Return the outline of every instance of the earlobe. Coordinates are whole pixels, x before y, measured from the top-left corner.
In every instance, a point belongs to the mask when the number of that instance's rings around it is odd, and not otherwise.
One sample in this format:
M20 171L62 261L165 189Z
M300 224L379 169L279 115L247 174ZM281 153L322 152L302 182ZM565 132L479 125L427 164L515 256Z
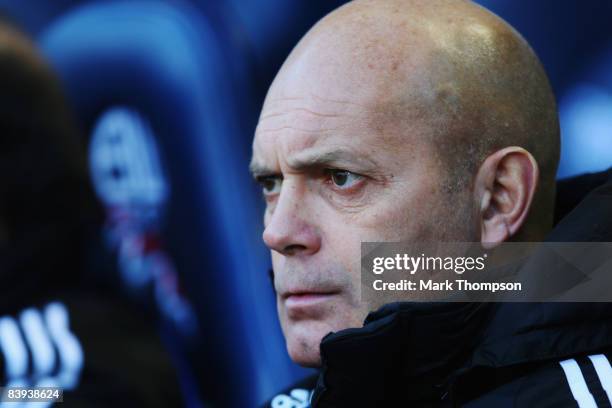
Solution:
M492 248L507 240L518 232L525 220L535 193L539 176L539 172L537 163L531 154L523 148L514 146L502 149L489 156L480 167L476 179L476 189L480 197L480 222L481 242L484 248Z

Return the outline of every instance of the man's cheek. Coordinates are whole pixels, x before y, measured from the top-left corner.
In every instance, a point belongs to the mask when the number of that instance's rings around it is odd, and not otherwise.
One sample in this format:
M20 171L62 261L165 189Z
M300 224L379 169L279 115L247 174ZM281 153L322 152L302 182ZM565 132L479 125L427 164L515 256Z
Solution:
M271 251L272 275L272 281L275 291L278 291L279 285L279 279L281 279L282 274L282 270L283 256L274 251Z
M376 241L379 240L374 238L374 234L361 230L349 229L344 230L338 230L329 243L330 248L329 256L333 258L335 262L339 264L339 270L346 274L349 281L353 283L358 276L360 270L361 250L361 243L371 240Z

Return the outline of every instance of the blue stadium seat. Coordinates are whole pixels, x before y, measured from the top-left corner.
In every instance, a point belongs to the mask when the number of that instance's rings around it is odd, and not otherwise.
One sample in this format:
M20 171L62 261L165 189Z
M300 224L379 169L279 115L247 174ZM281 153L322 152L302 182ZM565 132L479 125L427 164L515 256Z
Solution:
M236 60L228 57L228 43L210 19L196 8L180 3L156 1L99 2L86 4L69 11L48 27L38 38L42 49L60 76L85 134L89 135L91 165L97 192L116 222L123 223L128 216L132 235L119 228L111 238L120 241L118 248L123 255L124 281L137 285L148 279L141 259L160 261L155 270L177 271L195 315L197 331L164 331L169 343L174 345L189 404L197 407L200 401L223 407L254 407L302 376L305 372L289 361L276 316L274 297L268 276L269 254L261 242L262 202L248 172L254 110L248 88ZM172 303L166 313L180 315L181 308ZM141 236L137 234L138 226L154 231ZM169 292L162 292L162 300L176 288L171 282Z
M567 177L587 172L595 172L604 170L612 166L612 43L589 61L584 69L576 75L579 79L570 89L560 96L559 109L561 120L562 142L562 151L558 174L559 178Z

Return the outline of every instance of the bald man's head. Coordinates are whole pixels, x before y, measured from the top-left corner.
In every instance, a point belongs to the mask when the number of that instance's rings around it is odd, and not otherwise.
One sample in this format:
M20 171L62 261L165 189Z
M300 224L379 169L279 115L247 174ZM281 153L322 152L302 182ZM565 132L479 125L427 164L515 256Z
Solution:
M559 153L559 128L554 98L542 66L524 39L504 21L477 5L465 0L356 0L336 10L317 23L291 52L268 93L255 137L252 169L263 185L268 204L264 239L273 252L281 321L288 337L288 345L299 361L310 343L308 334L299 323L314 320L320 333L359 324L366 305L356 306L356 300L348 294L341 309L361 310L341 321L325 318L324 307L317 319L285 302L294 287L319 288L306 277L308 270L358 270L349 257L360 258L346 237L359 241L409 240L420 239L478 241L490 246L509 239L541 239L551 226L555 176ZM322 288L341 286L342 278L328 279ZM324 262L331 258L332 268Z
M359 0L349 3L325 17L305 36L291 54L278 76L270 93L287 84L284 80L295 81L308 70L316 75L299 84L316 95L316 89L338 88L338 95L353 94L356 99L370 99L370 108L374 113L371 125L375 131L387 126L395 126L398 133L417 122L437 148L440 162L451 172L448 189L464 189L486 156L501 147L514 145L523 147L533 154L541 170L541 189L546 191L541 205L551 209L554 192L554 182L559 154L559 127L555 100L546 75L537 57L524 39L511 27L497 16L469 1L449 0Z

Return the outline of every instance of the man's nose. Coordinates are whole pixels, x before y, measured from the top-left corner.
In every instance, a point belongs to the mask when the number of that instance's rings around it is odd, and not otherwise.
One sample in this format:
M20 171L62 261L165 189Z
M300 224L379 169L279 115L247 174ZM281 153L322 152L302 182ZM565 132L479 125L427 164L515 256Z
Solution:
M271 249L287 256L296 255L310 255L315 253L319 250L321 243L320 236L316 229L308 219L306 208L293 189L289 188L283 190L279 197L275 208L263 233L263 239L266 245Z

